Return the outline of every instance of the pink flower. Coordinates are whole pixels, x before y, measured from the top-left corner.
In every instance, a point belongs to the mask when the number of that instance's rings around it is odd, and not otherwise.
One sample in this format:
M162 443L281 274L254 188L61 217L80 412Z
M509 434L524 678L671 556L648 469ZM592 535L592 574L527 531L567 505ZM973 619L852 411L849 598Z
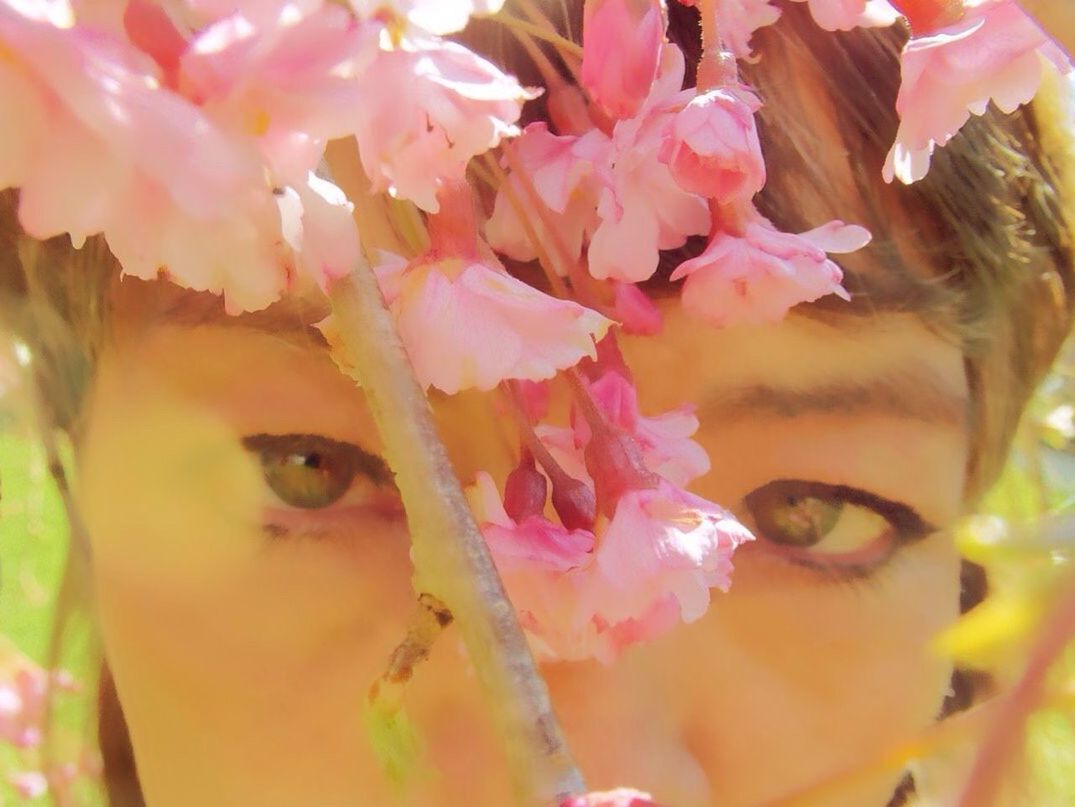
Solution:
M690 235L706 232L709 227L709 213L704 199L682 189L660 158L662 146L669 134L675 115L691 98L694 91L680 91L684 65L682 53L670 45L664 51L661 71L650 95L637 117L617 122L608 164L601 169L603 188L598 206L601 222L592 235L588 252L588 265L591 275L599 279L612 278L627 282L640 282L649 278L657 268L660 250L680 247Z
M594 340L602 337L612 323L601 315L574 302L555 299L497 269L476 260L452 259L416 264L401 271L398 264L378 269L384 293L396 320L397 327L420 382L449 393L472 387L488 391L505 379L543 380L595 353Z
M962 21L926 36L910 39L902 54L902 82L896 104L901 121L882 173L888 183L895 177L908 184L926 176L934 146L944 146L959 130L972 114L983 115L991 99L1002 112L1009 113L1031 100L1038 90L1047 63L1066 74L1073 68L1065 54L1013 0L988 0L968 7Z
M87 236L101 231L127 273L150 279L162 273L188 287L224 293L229 311L263 308L277 298L288 283L292 257L279 247L280 220L258 155L251 142L224 135L191 103L161 86L158 64L117 37L106 32L57 27L29 19L7 4L0 4L0 38L10 58L0 65L0 102L9 116L0 139L0 186L21 186L19 215L21 224L33 237L46 238L68 231L77 245Z
M629 491L619 499L611 521L595 537L587 530L568 530L538 515L515 522L505 514L492 479L481 473L470 493L471 503L510 597L538 655L564 660L594 658L609 663L631 645L661 636L680 623L699 619L709 604L709 587L728 588L732 554L736 547L754 537L726 511L661 479L655 488Z
M660 807L652 798L650 794L630 788L618 788L614 790L599 792L591 792L584 795L570 797L562 801L558 807Z
M612 317L619 322L625 333L636 335L654 335L659 333L663 326L662 318L659 310L652 300L635 284L612 281L614 289L614 300L611 312Z
M730 582L732 552L753 536L725 510L660 479L655 488L629 491L619 499L611 521L595 537L587 530L568 530L538 515L514 522L504 511L491 478L482 473L470 492L471 504L522 624L540 656L565 660L591 658L610 663L630 645L662 636L681 622L698 620L708 607L711 586L726 590Z
M688 405L655 417L645 417L639 411L637 389L619 372L610 371L588 386L593 399L610 424L625 431L638 441L647 469L682 487L710 470L710 462L706 451L690 437L698 430L699 422L693 413L693 406ZM589 440L589 429L583 418L576 416L575 423L578 441L583 444Z
M598 579L589 594L597 617L610 625L629 629L632 642L642 636L650 639L667 631L667 608L674 609L675 621L692 622L703 616L710 602L710 587L725 590L730 586L731 555L738 546L754 538L729 512L662 479L657 488L629 491L618 502L614 516L599 539L594 560Z
M657 73L665 26L660 0L586 0L584 8L583 53L580 82L599 106L613 118L621 119L634 116L647 96Z
M745 89L726 87L708 91L695 97L675 116L671 135L662 146L659 158L668 165L673 177L684 190L723 202L749 199L763 187L765 182L765 168L753 114L762 106L757 97Z
M498 190L492 214L485 226L486 237L494 249L516 260L529 261L538 257L533 241L515 206L521 206L540 243L550 245L556 239L575 260L581 254L584 238L597 227L596 202L600 187L596 166L607 161L611 141L597 129L580 136L558 136L550 133L545 122L535 122L527 127L513 145L514 159L524 171L537 196L547 209L544 215L531 211L531 199L523 185L523 179L512 172L504 186Z
M292 181L317 167L326 140L348 135L354 112L363 102L355 76L377 55L377 26L362 27L340 6L308 1L283 5L266 19L241 13L230 15L199 31L180 60L179 80L183 93L198 103L220 128L236 134L255 138L278 183Z
M537 653L544 658L580 659L590 657L597 639L597 631L588 612L581 606L581 593L588 581L587 569L592 559L594 536L587 530L569 530L537 515L516 523L504 511L495 483L487 473L478 473L474 486L467 490L470 504L513 606Z
M357 231L352 216L353 206L337 186L309 172L305 184L283 188L277 196L284 238L295 252L299 267L322 288L326 289L330 281L344 276L352 269L360 254Z
M857 27L882 27L894 24L900 15L886 0L795 0L799 2L808 2L811 15L819 26L827 31L848 30Z
M538 515L529 516L517 522L507 515L502 505L492 478L484 472L478 475L471 500L485 537L497 561L498 567L503 573L510 573L533 565L552 572L564 572L582 565L587 561L593 550L594 538L591 532L584 530L569 530Z
M358 81L362 102L353 111L353 125L362 162L375 191L388 190L392 195L409 199L428 212L438 211L437 193L446 181L463 179L469 159L496 146L503 138L519 134L515 124L523 102L537 96L492 64L457 43L434 40L408 40L408 48L379 52Z
M850 252L864 246L870 237L866 229L836 221L799 235L780 232L767 220L759 216L746 225L741 236L719 231L702 254L681 264L670 277L675 280L686 277L682 300L686 309L718 326L779 321L793 305L814 300L830 292L849 299L841 285L842 273L837 265L827 258L826 252Z

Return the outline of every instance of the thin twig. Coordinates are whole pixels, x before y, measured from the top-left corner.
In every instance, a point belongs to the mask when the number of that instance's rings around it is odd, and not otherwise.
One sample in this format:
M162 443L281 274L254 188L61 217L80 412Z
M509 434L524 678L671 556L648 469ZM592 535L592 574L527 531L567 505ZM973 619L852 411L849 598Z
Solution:
M551 254L546 250L543 240L533 224L526 206L517 194L506 173L491 154L487 153L483 157L486 170L498 184L499 188L503 190L536 254L539 262L554 295L561 298L569 298L570 294L563 280L556 271ZM544 204L532 194L529 202L535 205Z
M571 758L550 705L548 694L498 577L486 545L474 521L445 450L437 434L425 396L414 377L370 267L361 261L350 275L336 282L329 292L343 343L358 371L406 507L416 571L416 590L432 592L452 610L504 742L510 771L520 804L547 805L584 790L582 778Z

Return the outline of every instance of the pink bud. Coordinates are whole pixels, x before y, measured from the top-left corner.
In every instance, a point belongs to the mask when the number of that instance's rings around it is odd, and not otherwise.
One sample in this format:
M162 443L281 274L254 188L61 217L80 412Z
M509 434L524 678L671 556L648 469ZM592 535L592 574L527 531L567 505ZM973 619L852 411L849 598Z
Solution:
M533 455L525 450L519 464L509 475L506 481L504 500L505 511L514 521L519 522L529 516L540 515L544 509L548 488L546 477L536 469Z
M715 199L723 204L749 199L765 185L766 173L754 117L761 104L754 95L744 89L723 87L696 96L675 118L671 136L662 147L659 158L666 163L679 186L692 193Z
M570 530L592 530L596 516L596 504L594 493L582 482L564 474L553 480L552 493L552 504L564 527Z
M584 9L583 52L581 83L600 107L614 118L622 119L634 116L649 92L657 73L664 32L664 22L660 0L586 0Z
M657 335L661 330L663 325L660 311L650 298L635 284L613 281L614 289L614 301L611 315L619 322L626 333L636 335Z
M642 450L636 438L621 430L606 426L595 428L591 423L594 433L584 452L586 467L594 481L600 511L611 518L615 512L617 502L628 491L657 487L658 479L645 465Z
M626 379L631 380L633 376L622 354L614 334L610 332L602 339L596 342L596 359L584 358L577 366L578 371L590 381L596 381L609 372L617 372Z

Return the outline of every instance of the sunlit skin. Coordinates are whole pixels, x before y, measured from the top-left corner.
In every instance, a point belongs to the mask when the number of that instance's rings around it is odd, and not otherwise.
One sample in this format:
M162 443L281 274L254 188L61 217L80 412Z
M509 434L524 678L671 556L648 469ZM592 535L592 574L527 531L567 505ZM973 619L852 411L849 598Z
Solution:
M163 322L124 333L100 365L81 451L81 496L93 544L93 566L100 627L130 729L149 805L333 805L394 803L361 725L362 703L415 608L405 524L387 495L359 477L343 500L323 511L290 509L274 495L240 438L252 434L318 434L377 452L379 443L361 393L310 336L265 332L239 323L174 326ZM633 784L674 805L756 805L859 764L933 721L945 693L951 667L929 651L930 637L958 614L958 559L949 537L941 530L904 545L885 539L888 523L871 510L845 506L837 546L820 543L798 555L764 536L738 553L731 593L717 594L706 617L658 642L632 650L616 665L550 663L544 669L572 748L593 787ZM961 353L909 316L879 316L827 324L798 315L776 326L718 331L672 314L661 339L625 342L647 414L696 401L713 468L693 489L751 519L744 497L776 479L850 487L912 509L929 525L947 526L961 512L967 441L963 418L967 393ZM410 686L407 709L426 740L428 768L407 791L413 804L510 804L500 751L456 633L449 630ZM474 394L436 402L446 441L464 481L483 468L502 479L512 461L513 438L488 398ZM884 805L899 777L893 774L835 792L826 804ZM773 388L762 405L742 393L759 385ZM839 566L850 559L860 564L853 575Z

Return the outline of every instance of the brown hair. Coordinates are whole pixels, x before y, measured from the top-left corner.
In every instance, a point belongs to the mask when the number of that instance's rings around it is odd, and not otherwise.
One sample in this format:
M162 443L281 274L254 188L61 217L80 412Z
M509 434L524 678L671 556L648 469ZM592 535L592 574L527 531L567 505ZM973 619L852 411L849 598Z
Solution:
M789 231L801 231L852 210L875 237L867 248L842 260L854 312L897 311L911 313L961 346L972 395L972 451L968 461L968 502L980 496L998 474L1024 406L1070 330L1075 291L1072 233L1071 143L1060 129L1056 86L1042 94L1034 105L1005 116L993 107L983 117L973 117L951 143L935 152L928 176L911 186L882 183L880 171L899 124L894 107L900 79L899 54L908 35L904 26L831 33L814 26L803 3L782 3L783 19L755 34L754 43L762 57L743 71L766 103L759 116L767 162L775 168L757 202L764 214ZM836 133L837 143L823 141L806 123L816 118L804 105L821 104ZM848 308L842 301L826 299L812 307L829 315ZM820 152L839 155L842 146L844 170L832 173L832 162L816 159Z

